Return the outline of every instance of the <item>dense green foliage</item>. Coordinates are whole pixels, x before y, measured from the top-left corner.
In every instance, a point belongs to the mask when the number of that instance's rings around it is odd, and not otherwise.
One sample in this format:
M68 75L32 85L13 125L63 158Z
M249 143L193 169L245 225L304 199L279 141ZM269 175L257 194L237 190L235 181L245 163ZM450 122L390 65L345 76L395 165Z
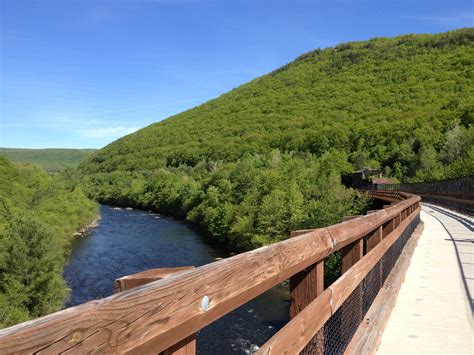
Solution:
M97 215L97 204L88 199L80 188L58 176L52 177L38 167L31 165L13 164L0 154L0 327L10 325L57 310L62 306L67 295L66 286L62 278L62 269L71 239L74 232L92 221Z
M411 35L342 44L336 47L307 53L289 64L204 104L117 140L95 154L79 167L91 195L103 202L132 205L184 216L202 226L217 240L223 240L235 248L246 249L287 237L289 229L318 226L336 222L345 214L363 209L367 202L355 192L340 185L340 176L362 166L384 169L387 175L402 181L420 181L473 173L474 150L473 93L474 29L465 29L436 35Z
M137 207L185 216L190 220L199 224L212 235L215 240L227 243L231 249L246 250L286 238L293 229L323 226L339 222L344 215L357 214L366 207L367 200L364 196L351 189L344 188L340 183L340 171L346 168L346 157L338 153L328 153L319 159L308 153L293 153L283 154L276 150L264 155L247 155L237 162L221 163L201 163L194 167L181 166L175 169L161 169L146 173L118 171L109 174L101 173L85 177L86 185L90 186L90 194L104 202Z
M7 157L11 161L19 163L26 163L39 165L41 167L46 171L50 173L54 173L62 171L68 168L75 168L95 151L94 149L57 149L53 148L47 149L34 149L12 148L0 148L0 153Z

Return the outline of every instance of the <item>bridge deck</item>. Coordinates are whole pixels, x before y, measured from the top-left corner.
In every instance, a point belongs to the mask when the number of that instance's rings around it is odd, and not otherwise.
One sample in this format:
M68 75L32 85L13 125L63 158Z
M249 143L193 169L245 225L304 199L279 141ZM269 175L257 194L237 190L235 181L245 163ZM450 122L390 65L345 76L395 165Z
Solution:
M377 354L410 353L473 354L472 325L472 297L474 290L474 246L473 219L437 206L424 205L421 214L421 219L426 224L414 253L410 266L384 333Z

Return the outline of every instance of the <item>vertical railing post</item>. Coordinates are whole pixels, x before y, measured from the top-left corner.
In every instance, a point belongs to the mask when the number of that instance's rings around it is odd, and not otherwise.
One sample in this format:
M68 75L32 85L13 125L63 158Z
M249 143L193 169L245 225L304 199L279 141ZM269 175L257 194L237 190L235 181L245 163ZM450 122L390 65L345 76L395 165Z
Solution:
M390 220L383 224L382 234L382 238L384 238L394 230L394 218Z
M349 268L362 258L363 254L363 238L356 241L346 246L341 249L342 257L342 265L341 274L345 273Z
M366 251L367 253L374 248L377 244L381 242L382 238L382 226L378 226L367 238L366 245Z
M302 271L294 275L290 279L290 298L291 302L290 307L290 318L293 318L324 291L324 260L320 260ZM322 328L300 353L305 355L314 354L324 354L324 329ZM294 237L310 231L305 230L303 231L292 231L290 237Z
M350 329L351 329L350 325L352 321L362 322L362 318L356 320L355 315L363 316L363 302L364 294L362 284L355 291L354 289L355 296L358 300L358 305L359 310L343 308L342 310L341 331L342 340L348 342L351 335ZM343 274L346 272L363 257L363 248L364 240L362 238L346 246L341 249L342 258L341 273Z
M382 225L378 227L368 236L366 243L366 252L368 253L378 244L382 241L383 234L383 227ZM378 287L381 288L382 286L382 281L383 277L382 270L383 266L382 265L382 260L380 260L378 268L378 272L377 279Z
M164 355L195 355L196 353L196 339L195 334L194 334L189 337L184 339L161 353Z
M386 238L396 227L398 225L397 223L397 219L399 219L400 215L394 217L393 218L382 225L382 239ZM384 261L383 257L380 261L381 284L382 282L382 285L384 281L385 269Z

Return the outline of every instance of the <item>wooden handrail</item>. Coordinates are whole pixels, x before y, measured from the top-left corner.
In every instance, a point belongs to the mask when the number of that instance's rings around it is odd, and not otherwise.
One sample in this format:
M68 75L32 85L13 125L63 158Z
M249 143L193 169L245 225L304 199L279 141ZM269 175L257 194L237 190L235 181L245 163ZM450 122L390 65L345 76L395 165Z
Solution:
M403 214L412 216L418 213L419 196L384 191L384 197L392 193L392 199L400 202L388 208L325 228L317 229L290 239L209 264L102 299L90 302L8 328L0 330L0 353L32 353L87 352L91 351L106 352L135 353L161 352L193 334L214 321L306 268L311 266L338 250L378 230L385 224L400 218ZM320 302L329 297L325 290L314 302ZM342 292L339 281L329 292ZM332 294L330 299L343 301L342 295ZM376 192L370 192L374 197Z

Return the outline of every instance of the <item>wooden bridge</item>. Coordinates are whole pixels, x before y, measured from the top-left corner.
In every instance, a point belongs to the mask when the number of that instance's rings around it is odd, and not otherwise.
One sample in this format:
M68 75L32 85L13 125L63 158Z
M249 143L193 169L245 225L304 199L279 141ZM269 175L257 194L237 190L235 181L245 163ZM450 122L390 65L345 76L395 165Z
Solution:
M373 353L380 344L382 333L388 319L420 232L420 196L395 191L369 191L372 197L386 202L385 208L351 218L341 223L320 229L297 231L287 240L196 268L153 270L117 280L117 293L110 297L90 302L8 328L0 331L0 353L30 353L45 354L68 353L133 353L194 354L196 350L195 334L201 329L285 280L290 279L291 304L290 311L291 320L262 346L253 350L258 354L308 354ZM340 277L330 285L325 283L324 276L325 260L335 252L341 256Z

